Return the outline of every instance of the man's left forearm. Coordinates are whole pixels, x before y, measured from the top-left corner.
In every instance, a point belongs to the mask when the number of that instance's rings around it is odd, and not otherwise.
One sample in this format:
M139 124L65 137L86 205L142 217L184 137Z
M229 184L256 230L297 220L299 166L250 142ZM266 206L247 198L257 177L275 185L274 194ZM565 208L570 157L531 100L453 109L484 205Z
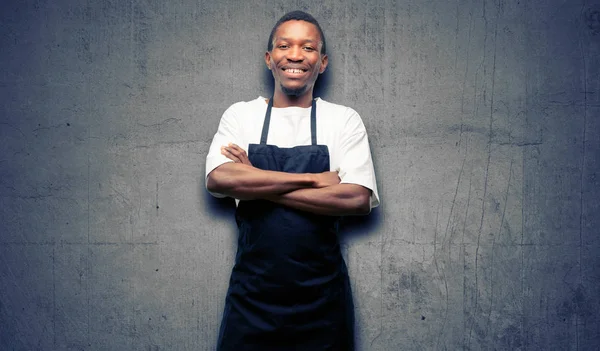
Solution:
M371 190L356 184L338 184L322 188L312 188L300 189L283 194L268 197L267 199L276 203L300 210L323 215L339 216L344 215L367 215L370 211L370 202Z

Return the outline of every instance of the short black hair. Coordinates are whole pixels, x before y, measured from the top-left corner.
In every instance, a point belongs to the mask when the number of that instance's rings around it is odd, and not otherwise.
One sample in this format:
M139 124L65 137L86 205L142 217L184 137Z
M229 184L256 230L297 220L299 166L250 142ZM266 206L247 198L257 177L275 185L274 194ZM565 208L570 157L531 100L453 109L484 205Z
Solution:
M316 26L320 35L322 44L320 52L322 55L326 54L326 44L325 37L321 28L319 24L315 18L311 15L303 11L298 10L289 12L284 15L277 21L270 34L268 42L267 50L272 52L273 45L273 41L275 33L279 26L284 23L291 20L298 20L307 22L312 24Z

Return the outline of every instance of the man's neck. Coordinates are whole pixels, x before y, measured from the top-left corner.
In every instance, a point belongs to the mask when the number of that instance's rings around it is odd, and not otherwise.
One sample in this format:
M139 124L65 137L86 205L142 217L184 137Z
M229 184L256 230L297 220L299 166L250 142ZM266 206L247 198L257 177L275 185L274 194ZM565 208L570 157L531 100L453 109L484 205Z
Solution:
M312 106L312 100L313 98L312 94L312 90L300 96L293 96L287 95L277 89L274 93L273 100L273 107L281 108L294 106L297 107L302 107L306 108Z

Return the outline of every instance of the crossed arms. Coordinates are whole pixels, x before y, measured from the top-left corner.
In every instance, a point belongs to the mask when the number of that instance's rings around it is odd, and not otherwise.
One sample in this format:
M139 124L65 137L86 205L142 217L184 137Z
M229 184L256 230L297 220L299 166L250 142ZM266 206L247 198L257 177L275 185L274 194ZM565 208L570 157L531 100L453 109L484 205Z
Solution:
M242 200L265 199L286 206L305 211L318 214L335 216L346 215L361 215L370 213L370 202L371 190L356 184L341 184L337 172L309 173L300 174L262 170L252 166L245 151L235 144L230 144L221 148L221 153L233 161L219 166L209 173L207 180L207 189L212 192L223 194Z

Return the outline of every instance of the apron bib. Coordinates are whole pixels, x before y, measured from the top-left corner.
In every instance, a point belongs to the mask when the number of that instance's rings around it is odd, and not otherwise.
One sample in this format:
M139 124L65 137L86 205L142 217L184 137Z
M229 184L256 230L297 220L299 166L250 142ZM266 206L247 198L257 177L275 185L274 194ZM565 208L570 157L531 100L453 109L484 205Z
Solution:
M346 351L354 349L354 310L346 266L341 254L338 237L339 217L312 214L276 204L265 200L239 201L236 213L236 222L239 230L237 254L231 276L217 347L219 351L268 350L341 350ZM273 98L268 103L260 144L249 144L248 157L253 166L261 169L293 173L320 173L330 170L328 146L316 144L316 100L312 101L311 118L311 145L282 148L267 143Z

